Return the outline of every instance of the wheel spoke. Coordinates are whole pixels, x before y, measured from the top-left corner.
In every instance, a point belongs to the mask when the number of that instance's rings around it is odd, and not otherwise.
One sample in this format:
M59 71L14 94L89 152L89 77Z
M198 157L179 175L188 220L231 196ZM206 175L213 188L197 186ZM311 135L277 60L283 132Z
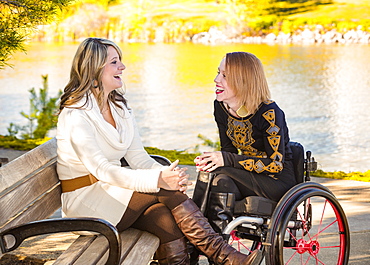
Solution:
M288 264L291 262L289 261L293 261L292 260L296 255L298 252L294 252L287 262L284 264Z
M250 252L251 252L251 249L241 242L240 241L238 242L239 246L242 246L247 250ZM240 248L241 247L239 247L239 248Z
M244 252L250 253L255 249L260 248L260 245L255 242L256 241L244 239L238 237L236 233L238 231L234 230L230 233L230 238L228 244L232 246L240 252L246 253Z
M338 245L335 245L331 246L323 246L319 247L322 249L329 248L339 248L342 246Z
M338 219L335 220L324 228L324 229L320 231L311 238L318 238L318 236L326 230L333 225L338 222Z
M308 264L311 259L311 257L309 254L306 260L305 264ZM302 259L303 262L303 255L301 255Z
M320 260L317 256L318 255L311 255L315 260L317 265L318 264L321 263L319 264L324 264L325 265L325 263Z
M306 214L305 213L302 217L301 211L297 208L298 214L299 212L300 219L302 223L303 228L302 231L302 237L306 236L305 235L305 231L306 232L308 237L311 238L309 229L307 229L308 225L307 226L308 220L305 218L307 215L306 211L307 205L306 206L304 210L304 211Z
M296 237L292 234L290 228L287 228L286 230L288 233L294 240L296 243L298 241Z
M318 231L320 231L322 224L323 220L326 207L327 201L328 200L325 200L323 209L322 214L320 221L319 228L318 226ZM319 235L319 232L318 233Z

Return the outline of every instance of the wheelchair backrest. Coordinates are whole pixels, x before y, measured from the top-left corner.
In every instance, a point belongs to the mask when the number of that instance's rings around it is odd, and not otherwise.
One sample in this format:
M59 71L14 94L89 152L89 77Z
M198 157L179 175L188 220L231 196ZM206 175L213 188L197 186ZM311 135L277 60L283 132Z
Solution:
M304 182L304 149L302 145L300 143L291 141L290 143L289 141L289 145L292 151L293 155L293 159L294 171L297 184L300 183Z

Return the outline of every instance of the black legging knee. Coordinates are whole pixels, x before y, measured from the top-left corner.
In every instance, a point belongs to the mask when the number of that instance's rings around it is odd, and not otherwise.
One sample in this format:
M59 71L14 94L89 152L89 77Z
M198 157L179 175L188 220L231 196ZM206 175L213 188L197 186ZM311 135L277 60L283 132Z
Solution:
M225 174L217 174L213 180L212 182L211 189L212 192L223 193L227 192L230 193L230 192L235 194L235 198L236 200L240 200L244 198L244 197L256 195L254 191L251 190L247 187L237 181L236 181L227 175Z

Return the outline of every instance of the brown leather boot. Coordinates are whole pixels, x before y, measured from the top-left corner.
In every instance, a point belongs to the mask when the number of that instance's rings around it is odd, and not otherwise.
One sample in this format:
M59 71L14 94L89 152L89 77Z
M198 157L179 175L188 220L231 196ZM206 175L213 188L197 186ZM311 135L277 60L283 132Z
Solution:
M187 245L187 241L185 237L182 237L182 238L165 243L160 245L157 250L155 254L154 259L157 259L159 264L162 265L189 265L190 263L188 253Z
M260 264L262 258L262 254L259 250L255 250L251 255L246 255L239 252L229 245L223 239L219 234L214 231L207 220L196 205L190 198L172 210L172 213L179 227L192 244L193 244L201 251L212 261L217 264L233 265L249 265Z

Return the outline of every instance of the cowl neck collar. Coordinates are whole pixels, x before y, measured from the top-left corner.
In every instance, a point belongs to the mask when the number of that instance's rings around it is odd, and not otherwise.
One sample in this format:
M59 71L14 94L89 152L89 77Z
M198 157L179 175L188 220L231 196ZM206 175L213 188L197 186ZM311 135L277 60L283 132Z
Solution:
M116 105L110 102L110 106L112 114L116 124L116 128L106 121L101 113L97 101L91 92L86 101L86 97L79 102L83 103L87 102L83 108L86 114L93 123L95 128L100 135L105 138L106 142L110 144L114 149L121 150L125 150L130 146L134 136L134 123L131 109L130 112L124 104L121 104L122 108L117 107Z

